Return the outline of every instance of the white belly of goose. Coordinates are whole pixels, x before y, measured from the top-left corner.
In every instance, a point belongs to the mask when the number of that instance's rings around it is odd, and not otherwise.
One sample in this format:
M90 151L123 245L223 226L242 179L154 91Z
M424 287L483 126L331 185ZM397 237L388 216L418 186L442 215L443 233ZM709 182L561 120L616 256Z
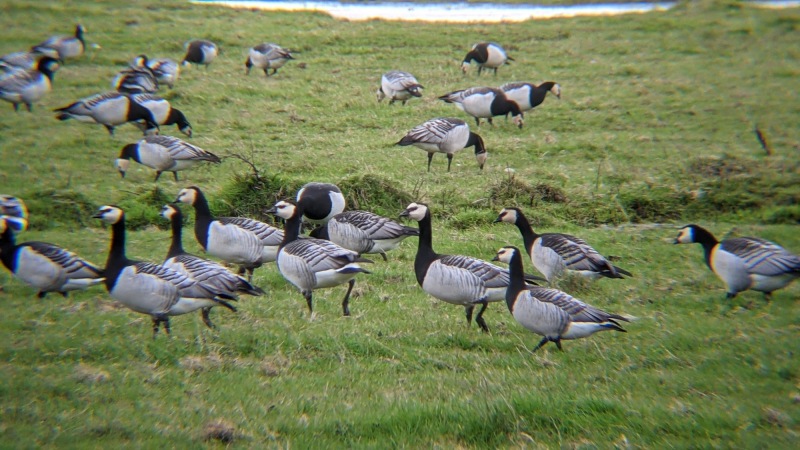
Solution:
M286 251L282 251L278 254L277 263L280 273L292 284L300 290L310 290L320 288L334 287L349 281L357 275L358 271L353 269L361 269L357 264L353 263L337 268L332 268L317 272L314 271L307 261L303 258L292 254Z
M487 61L483 65L490 68L496 68L501 66L506 63L507 57L505 52L497 48L496 46L490 45L487 50L488 56Z
M121 271L116 282L110 292L111 296L122 303L127 307L134 311L146 314L167 314L172 306L177 300L179 296L177 287L172 284L152 275L137 273L135 266L128 266Z
M523 291L519 295L514 307L512 315L522 326L533 332L542 336L555 339L558 338L570 323L568 314L553 304L540 301L532 297L527 291Z
M512 89L504 91L508 99L513 101L518 104L518 105L522 111L527 111L533 108L530 103L530 94L532 89L530 85L525 84L517 88Z
M486 288L476 276L467 270L456 268L442 264L435 260L429 267L422 285L423 290L436 298L451 304L464 305L470 305L475 302L487 298L488 293Z
M93 105L86 106L75 112L69 111L70 115L79 121L87 123L97 123L115 126L123 124L128 122L129 100L126 96L118 96L120 97L110 98Z
M67 275L63 268L45 256L28 248L22 248L17 255L17 271L15 274L19 279L32 286L42 291L62 290L62 286L67 282Z
M534 266L549 281L561 275L566 270L566 266L562 257L554 250L541 244L541 238L537 238L534 243L532 251L531 259Z
M170 103L166 100L153 96L150 94L137 94L132 97L136 102L148 109L157 123L162 125L166 122L171 109Z
M491 110L491 106L496 96L492 93L481 94L479 93L465 97L461 103L456 103L462 110L475 117L482 118L489 118L493 117Z
M726 283L729 292L735 293L747 290L751 285L753 281L749 272L743 260L738 256L722 249L718 245L712 251L710 257L711 268L716 275Z
M206 249L209 254L228 262L238 264L255 264L260 262L263 254L264 248L260 241L255 235L240 228L234 225L225 225L215 220L208 229L208 248Z

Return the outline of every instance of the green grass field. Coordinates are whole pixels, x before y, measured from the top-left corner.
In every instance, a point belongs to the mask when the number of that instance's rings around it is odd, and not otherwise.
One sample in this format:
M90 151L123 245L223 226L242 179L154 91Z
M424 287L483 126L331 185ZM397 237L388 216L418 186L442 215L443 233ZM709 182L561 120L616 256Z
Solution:
M149 318L116 304L102 288L38 300L34 291L0 270L0 448L220 447L224 445L259 448L797 448L800 444L800 282L776 293L769 304L755 291L725 301L724 285L704 265L701 247L671 245L680 225L696 221L719 236L753 235L772 240L798 254L800 209L800 11L765 10L733 2L686 2L665 13L501 24L445 24L337 21L321 14L263 12L193 5L183 1L33 2L10 0L0 5L0 54L26 49L53 34L67 34L82 22L88 42L101 45L57 71L53 91L28 112L0 103L0 193L19 195L30 207L31 228L17 239L55 242L100 265L107 256L109 231L90 216L100 204L119 204L129 213L128 255L148 261L162 261L169 243L169 225L158 217L159 208L189 184L202 187L218 215L243 215L269 220L262 211L310 180L338 183L352 207L396 217L410 201L425 201L432 207L436 250L491 259L500 246L522 244L515 227L491 223L503 206L521 206L539 232L568 232L582 237L636 277L590 283L567 279L559 287L598 307L636 317L624 333L604 333L531 352L540 339L517 324L503 304L491 304L485 316L492 333L466 327L462 309L431 298L418 287L412 271L417 242L411 238L357 281L349 319L340 315L344 287L315 291L315 318L311 321L304 301L271 264L256 271L254 280L268 295L239 299L239 313L215 309L216 332L206 329L197 313L173 318L171 338L152 339ZM111 138L103 127L55 120L51 110L110 87L113 76L138 54L181 60L184 42L192 38L214 39L224 52L209 68L185 67L174 89L160 92L187 115L196 133L189 141L224 158L223 163L180 173L180 183L134 163L123 180L112 164L122 147L141 138L139 130L126 124ZM444 155L437 155L428 174L423 150L392 146L412 127L436 116L469 117L435 97L456 89L516 81L561 83L562 100L551 97L527 116L523 130L500 118L479 128L490 154L486 169L478 171L470 148L456 155L449 174ZM471 44L485 39L500 42L517 61L493 74L460 73L459 64ZM382 72L407 69L425 86L423 98L391 106L374 98ZM298 52L274 77L243 73L248 47L272 41ZM202 253L188 228L183 239L189 252ZM771 156L757 142L756 128L770 139ZM177 129L162 127L162 134L178 135Z

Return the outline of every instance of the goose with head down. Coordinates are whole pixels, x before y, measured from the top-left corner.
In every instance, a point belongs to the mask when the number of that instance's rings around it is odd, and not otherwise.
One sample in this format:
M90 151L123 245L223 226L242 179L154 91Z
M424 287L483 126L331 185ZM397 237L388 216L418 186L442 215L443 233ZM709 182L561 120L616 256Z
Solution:
M485 68L493 70L496 77L498 67L509 63L507 62L515 60L508 56L504 48L497 43L489 42L482 42L474 45L470 51L466 55L461 66L462 72L466 73L472 61L476 62L478 66L478 75Z
M108 130L109 134L113 135L116 127L129 122L144 121L146 135L158 134L159 127L150 111L132 99L131 95L113 91L98 94L82 99L64 107L55 109L57 119L62 121L73 119L84 123L101 124Z
M406 101L414 97L422 97L420 90L424 88L413 75L407 72L396 70L392 70L382 75L381 84L376 92L377 98L379 102L388 97L390 105L397 101L401 101L404 106Z
M394 145L405 146L411 145L426 151L428 155L428 171L430 172L432 158L435 153L445 153L448 160L447 170L449 173L454 154L462 149L469 147L474 147L476 160L480 169L483 168L488 155L483 140L480 135L470 131L469 125L462 120L454 118L436 118L427 121L413 128L399 141Z
M219 164L221 161L219 157L196 146L175 137L158 135L159 136L147 136L135 143L124 146L115 165L123 178L129 167L131 159L141 164L156 170L155 182L163 172L172 172L176 183L178 179L178 171L186 170L204 162Z
M496 116L506 116L511 113L513 123L522 129L524 121L523 113L518 104L512 100L510 100L502 90L489 87L474 87L463 90L453 91L438 98L448 103L453 103L460 109L476 119L476 125L480 126L480 119L485 119L492 125L492 118Z

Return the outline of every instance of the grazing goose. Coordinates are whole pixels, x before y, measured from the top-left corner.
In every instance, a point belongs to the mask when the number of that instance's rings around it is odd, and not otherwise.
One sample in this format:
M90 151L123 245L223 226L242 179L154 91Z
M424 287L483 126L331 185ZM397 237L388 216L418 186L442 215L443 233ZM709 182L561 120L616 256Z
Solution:
M182 111L172 107L169 101L160 97L147 93L140 93L130 96L134 101L148 109L152 114L155 121L158 125L176 125L181 132L189 137L192 137L192 127L188 120ZM144 128L142 125L140 128Z
M208 65L215 59L219 52L218 46L213 42L206 40L192 40L185 43L186 53L182 61L182 65L195 64L201 64L208 68Z
M232 298L224 293L213 290L183 274L157 264L127 259L125 247L125 217L123 209L113 206L101 206L93 216L104 221L112 226L111 243L105 271L105 286L111 296L133 311L150 315L153 322L153 337L157 335L160 324L164 324L165 333L170 334L169 316L185 314L200 309L221 305L235 312L235 308L225 300ZM208 319L204 314L204 320L209 329L214 327Z
M148 59L146 55L139 55L134 60L127 68L119 72L112 83L112 87L120 92L131 94L144 93L153 93L159 90L159 85L156 74L148 65Z
M180 190L175 203L185 203L193 206L196 212L195 227L195 238L207 253L226 262L239 265L239 274L248 273L248 281L252 280L253 271L264 263L276 260L279 247L283 241L284 235L281 230L265 223L253 219L238 217L224 217L216 218L212 217L206 198L200 189L194 186Z
M527 329L544 337L533 351L537 350L548 342L554 342L559 350L563 350L561 341L587 337L599 331L613 330L626 332L617 321L630 322L627 318L595 308L559 290L525 285L522 256L517 247L502 247L493 260L509 264L510 276L510 283L505 295L505 299L510 312L517 322Z
M189 169L202 162L221 163L220 158L213 154L175 137L158 135L159 136L147 136L136 143L127 145L122 148L121 153L115 164L122 177L124 178L131 159L139 163L156 170L155 182L164 171L172 172L177 183L178 179L178 171Z
M407 72L397 70L393 70L382 75L381 81L381 85L376 92L377 98L379 102L388 96L390 105L397 101L401 101L404 106L407 100L413 97L421 97L420 89L425 89L416 79L413 75Z
M372 261L362 258L355 252L346 249L326 240L311 238L299 239L300 228L302 224L303 212L301 206L285 201L278 201L268 212L285 219L284 237L278 253L277 264L280 272L285 279L298 288L306 300L309 311L313 315L312 295L314 289L318 289L337 286L348 282L348 289L342 302L343 316L349 316L349 298L355 283L355 277L360 273L371 273L358 265L359 262L371 263Z
M287 61L294 58L289 49L283 48L276 44L272 43L263 43L251 48L250 48L248 57L245 64L246 68L246 73L248 76L252 67L263 70L266 76L274 75L278 69L284 66ZM272 68L272 73L267 72Z
M405 146L412 145L426 151L428 155L428 172L430 172L432 158L435 153L443 153L447 154L448 164L447 170L449 173L454 153L464 148L472 146L475 148L475 156L479 167L482 171L488 155L483 140L478 134L471 132L467 123L462 120L454 118L436 118L427 121L417 126L410 131L399 141L395 145Z
M552 81L548 81L537 86L533 84L521 82L509 83L504 84L500 88L506 95L508 99L517 103L521 111L526 112L541 104L544 100L548 91L560 99L561 95L561 90L560 85Z
M180 73L180 67L177 62L169 58L155 58L157 59L148 60L147 64L152 70L155 75L158 82L166 85L171 89L173 88L179 77Z
M697 225L691 224L682 228L674 243L681 244L700 243L704 250L705 261L708 266L727 286L727 298L733 298L739 293L750 289L762 292L768 302L771 298L772 292L785 287L800 276L800 256L791 253L777 244L763 239L752 237L729 238L720 242L707 230Z
M215 262L187 253L182 246L182 236L183 218L182 213L178 207L170 205L164 205L161 210L160 215L171 222L172 234L171 244L165 259L163 266L185 275L215 292L223 293L231 297L235 297L239 294L258 296L265 294L263 290L250 284L246 279L229 271L223 266ZM207 326L213 328L209 318L210 307L202 309L202 317Z
M15 227L4 218L0 222L0 261L14 276L30 286L38 290L37 298L44 298L48 292L59 292L66 298L69 291L86 289L103 281L103 271L73 253L53 244L34 241L16 244L14 233Z
M342 212L346 205L345 199L340 189L336 185L328 183L310 182L301 187L296 196L296 201L297 205L304 213L304 220L313 224L323 224L328 222L333 216Z
M464 90L460 90L449 93L438 98L448 103L454 103L457 107L475 118L477 125L480 126L480 119L485 118L491 125L493 116L505 116L511 113L513 122L521 129L524 122L522 111L517 103L507 98L504 92L496 88L484 87L474 87Z
M28 211L24 202L20 199L10 195L0 194L0 220L4 220L7 227L8 227L14 232L18 232L25 231L28 226Z
M630 272L615 266L582 239L567 234L555 233L535 234L528 220L519 208L510 207L502 209L494 222L504 222L516 225L522 235L525 248L537 270L543 274L549 283L553 283L565 270L592 279L601 277L618 278L625 276L633 276Z
M45 96L51 89L53 77L55 72L58 68L58 62L54 59L46 56L41 58L37 64L37 68L28 70L16 69L8 72L0 78L0 98L12 103L15 111L19 111L19 103L25 104L29 112L32 111L32 104Z
M464 306L468 325L471 324L475 304L479 303L483 305L478 313L475 320L483 331L488 332L488 327L482 316L489 303L502 300L509 285L509 274L508 270L469 256L436 254L432 246L432 236L431 215L427 205L419 203L411 203L399 216L409 217L419 223L419 242L414 264L416 279L423 290L432 296L447 303Z
M37 53L58 59L62 61L71 58L75 58L83 55L85 48L85 43L83 35L85 31L84 27L79 24L76 26L74 36L54 36L31 48L32 52Z
M461 69L466 74L472 61L475 61L478 65L478 75L485 68L493 69L496 77L498 67L508 63L508 61L514 61L514 59L508 56L503 48L498 43L483 42L474 45L470 51L466 55L462 63Z
M38 55L32 52L21 51L3 55L0 59L0 71L7 72L11 72L19 69L26 70L30 70L36 68L38 61Z
M112 91L98 94L80 100L67 106L53 110L58 112L56 118L62 121L70 119L75 119L81 122L100 124L106 128L110 135L114 134L115 127L128 122L145 121L145 135L158 134L159 128L151 112L146 108L135 101L127 94Z
M337 214L326 224L312 232L310 236L322 239L326 239L342 247L360 254L380 254L386 262L387 260L386 252L395 248L406 238L410 236L419 236L419 231L415 228L405 226L391 219L366 211L353 210Z

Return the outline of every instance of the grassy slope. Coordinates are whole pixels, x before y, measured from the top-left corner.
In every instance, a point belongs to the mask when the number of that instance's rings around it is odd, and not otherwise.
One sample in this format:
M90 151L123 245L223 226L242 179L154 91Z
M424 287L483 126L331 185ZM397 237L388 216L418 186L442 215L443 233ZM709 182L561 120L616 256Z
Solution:
M237 153L254 161L261 173L289 186L312 180L355 183L352 178L368 173L410 197L432 203L438 251L490 258L498 247L521 242L513 227L489 224L506 201L523 205L539 228L579 234L637 275L631 280L561 286L598 306L639 317L626 334L607 334L530 354L538 339L520 328L500 305L492 305L486 315L492 335L465 328L462 310L434 301L417 287L411 271L415 242L407 243L358 284L350 319L340 317L341 288L317 292L317 318L310 322L301 297L270 267L257 271L256 280L270 295L242 299L240 313L214 312L220 331L210 334L195 315L173 320L174 339L150 341L148 319L117 308L101 289L42 301L3 271L5 313L0 322L0 396L2 403L0 442L37 446L198 445L209 422L229 421L243 446L348 447L645 446L797 446L800 365L797 360L798 284L778 293L768 306L753 292L726 303L720 282L703 266L700 248L668 245L676 229L629 222L698 220L719 234L760 235L798 251L798 90L798 13L695 3L660 14L493 25L462 25L336 22L322 15L236 11L177 2L33 3L11 1L2 6L0 54L23 49L80 21L102 49L58 72L54 91L29 114L0 109L0 190L22 196L31 207L33 229L20 238L56 242L100 263L105 257L108 233L87 217L101 203L122 203L141 227L129 235L131 255L157 261L165 251L168 233L153 226L159 203L188 183L204 187L218 211L256 213L281 194L271 190L239 199L248 167L235 159L183 174L186 183L163 178L154 194L151 171L136 165L122 181L111 165L121 146L140 137L132 127L121 127L112 139L102 129L73 122L57 123L48 110L109 87L112 75L137 53L181 59L183 41L200 36L216 40L226 51L210 69L188 68L168 98L188 115L198 134L190 141L222 156ZM423 151L390 146L415 124L436 116L465 116L434 98L456 88L518 80L542 81L548 78L562 83L563 99L548 98L519 131L499 118L494 128L480 127L492 155L484 173L477 172L469 150L457 155L450 174L440 154L427 175ZM461 75L456 67L469 44L485 37L503 43L518 61L493 76ZM425 96L404 107L376 104L373 93L382 72L394 68L411 70L426 87ZM242 74L247 46L271 40L300 52L275 78ZM518 192L492 194L509 183L508 166L524 190L543 184L570 199L561 203ZM359 206L393 216L405 206L399 197L364 191ZM776 154L767 158L753 136L756 124L769 135Z

